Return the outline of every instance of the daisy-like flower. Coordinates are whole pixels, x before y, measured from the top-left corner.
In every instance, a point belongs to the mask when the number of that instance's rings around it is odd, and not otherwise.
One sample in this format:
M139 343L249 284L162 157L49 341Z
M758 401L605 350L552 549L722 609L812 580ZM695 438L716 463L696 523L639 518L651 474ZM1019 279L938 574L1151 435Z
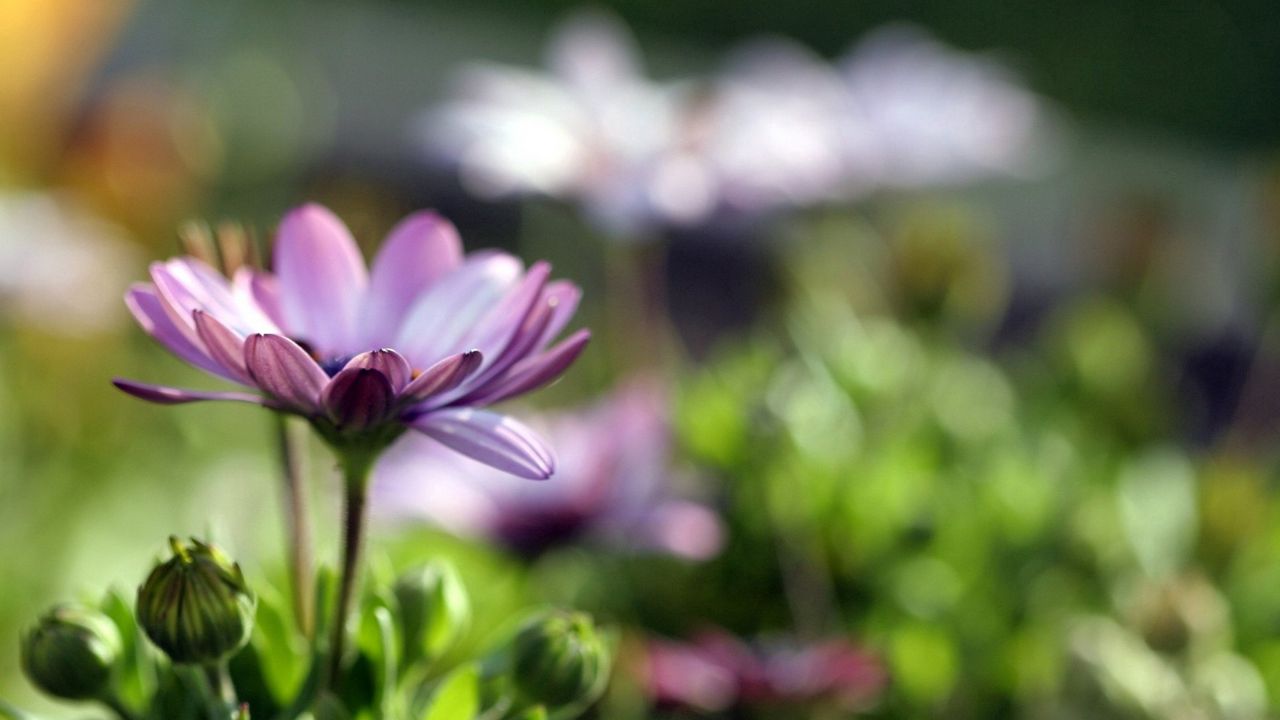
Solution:
M557 378L578 356L590 337L584 329L551 346L575 312L581 292L572 283L548 280L550 267L541 261L526 269L516 257L500 252L478 252L464 257L458 233L450 223L430 211L412 214L393 229L369 270L345 224L327 209L313 203L290 212L281 223L274 251L274 274L242 267L229 280L198 259L186 256L151 265L152 282L131 287L125 301L142 328L179 358L216 376L244 386L249 391L209 392L114 380L120 390L163 405L205 400L245 401L306 418L339 453L367 465L409 427L462 454L506 472L529 478L548 478L555 468L552 452L528 426L486 407L533 390Z
M537 426L544 427L561 460L556 474L546 483L524 483L442 449L427 439L408 438L387 453L375 470L371 499L373 514L390 520L425 521L460 536L485 538L521 556L535 557L551 549L573 545L589 545L668 554L698 561L718 553L723 532L717 516L707 507L677 496L672 487L671 438L660 386L649 380L631 381L592 408L543 418Z

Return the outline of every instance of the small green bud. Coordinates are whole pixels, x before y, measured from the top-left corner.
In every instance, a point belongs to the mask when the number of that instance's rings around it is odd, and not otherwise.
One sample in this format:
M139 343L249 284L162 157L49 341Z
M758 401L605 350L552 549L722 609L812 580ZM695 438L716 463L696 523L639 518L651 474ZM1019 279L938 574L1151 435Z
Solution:
M245 646L251 635L256 607L256 598L246 585L240 567L217 548L194 539L191 546L185 546L174 536L169 540L175 556L154 568L138 592L136 613L139 624L149 638L177 664L213 664L230 656Z
M28 678L38 687L49 694L62 699L81 700L99 697L107 690L114 670L122 651L122 640L117 627L106 615L85 606L67 604L56 606L48 611L23 638L21 645L21 665Z
M610 672L610 654L588 615L575 612L555 611L534 619L524 626L513 641L512 675L516 690L528 705L543 705L552 712L569 707L584 707L595 701L603 691Z
M395 582L393 592L398 603L404 644L402 657L406 666L422 659L431 660L437 658L455 644L467 630L471 611L469 597L454 567L448 563L434 562L401 575Z

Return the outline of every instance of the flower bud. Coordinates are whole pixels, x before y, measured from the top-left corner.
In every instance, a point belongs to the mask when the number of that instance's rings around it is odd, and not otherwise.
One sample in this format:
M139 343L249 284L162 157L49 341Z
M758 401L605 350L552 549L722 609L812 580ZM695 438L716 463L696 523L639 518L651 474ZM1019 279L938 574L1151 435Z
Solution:
M240 567L217 548L194 539L191 546L185 546L174 536L169 540L175 556L154 568L137 593L137 620L147 636L176 663L215 663L230 656L245 646L251 636L257 599L246 586Z
M465 632L470 620L470 600L453 566L446 563L434 562L405 573L396 580L393 591L398 602L404 642L403 657L405 663L410 664L424 658L430 660L438 657L455 644Z
M514 639L512 670L514 685L521 697L530 705L542 705L552 712L568 707L584 707L597 699L604 689L610 670L610 654L589 617L583 613L556 611L537 618L526 624Z
M122 641L118 629L108 617L94 609L78 605L59 605L49 610L23 638L21 646L21 665L28 678L40 689L60 699L80 700L98 697L107 690L114 669L122 651Z

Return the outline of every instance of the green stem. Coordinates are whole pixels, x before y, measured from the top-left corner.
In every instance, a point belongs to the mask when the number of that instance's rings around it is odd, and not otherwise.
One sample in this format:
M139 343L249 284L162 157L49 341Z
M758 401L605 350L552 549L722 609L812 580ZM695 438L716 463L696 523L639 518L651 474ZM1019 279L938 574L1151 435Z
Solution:
M310 639L314 630L314 598L311 580L313 574L310 523L305 500L303 460L303 440L289 419L279 415L276 419L282 472L284 480L283 489L287 539L295 619L302 634Z
M342 661L345 650L347 620L352 607L359 570L360 557L366 518L365 508L369 473L372 461L361 458L345 458L343 463L345 492L341 574L338 598L332 623L327 684L327 689L337 689L341 677Z
M238 706L238 701L235 689L229 673L228 666L226 661L215 662L203 666L211 693L220 703L220 709L219 720L226 717L235 712Z

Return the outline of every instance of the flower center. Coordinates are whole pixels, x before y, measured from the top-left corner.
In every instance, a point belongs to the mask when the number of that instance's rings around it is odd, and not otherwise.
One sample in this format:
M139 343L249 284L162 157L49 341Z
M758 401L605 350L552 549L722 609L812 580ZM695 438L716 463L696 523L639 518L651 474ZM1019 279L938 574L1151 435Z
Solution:
M333 377L343 369L355 355L348 355L326 359L316 359L322 369L329 377Z
M296 343L309 355L316 361L324 372L331 378L337 375L356 354L351 354L326 358L322 357L320 354L311 344L304 340L295 338L290 338Z

